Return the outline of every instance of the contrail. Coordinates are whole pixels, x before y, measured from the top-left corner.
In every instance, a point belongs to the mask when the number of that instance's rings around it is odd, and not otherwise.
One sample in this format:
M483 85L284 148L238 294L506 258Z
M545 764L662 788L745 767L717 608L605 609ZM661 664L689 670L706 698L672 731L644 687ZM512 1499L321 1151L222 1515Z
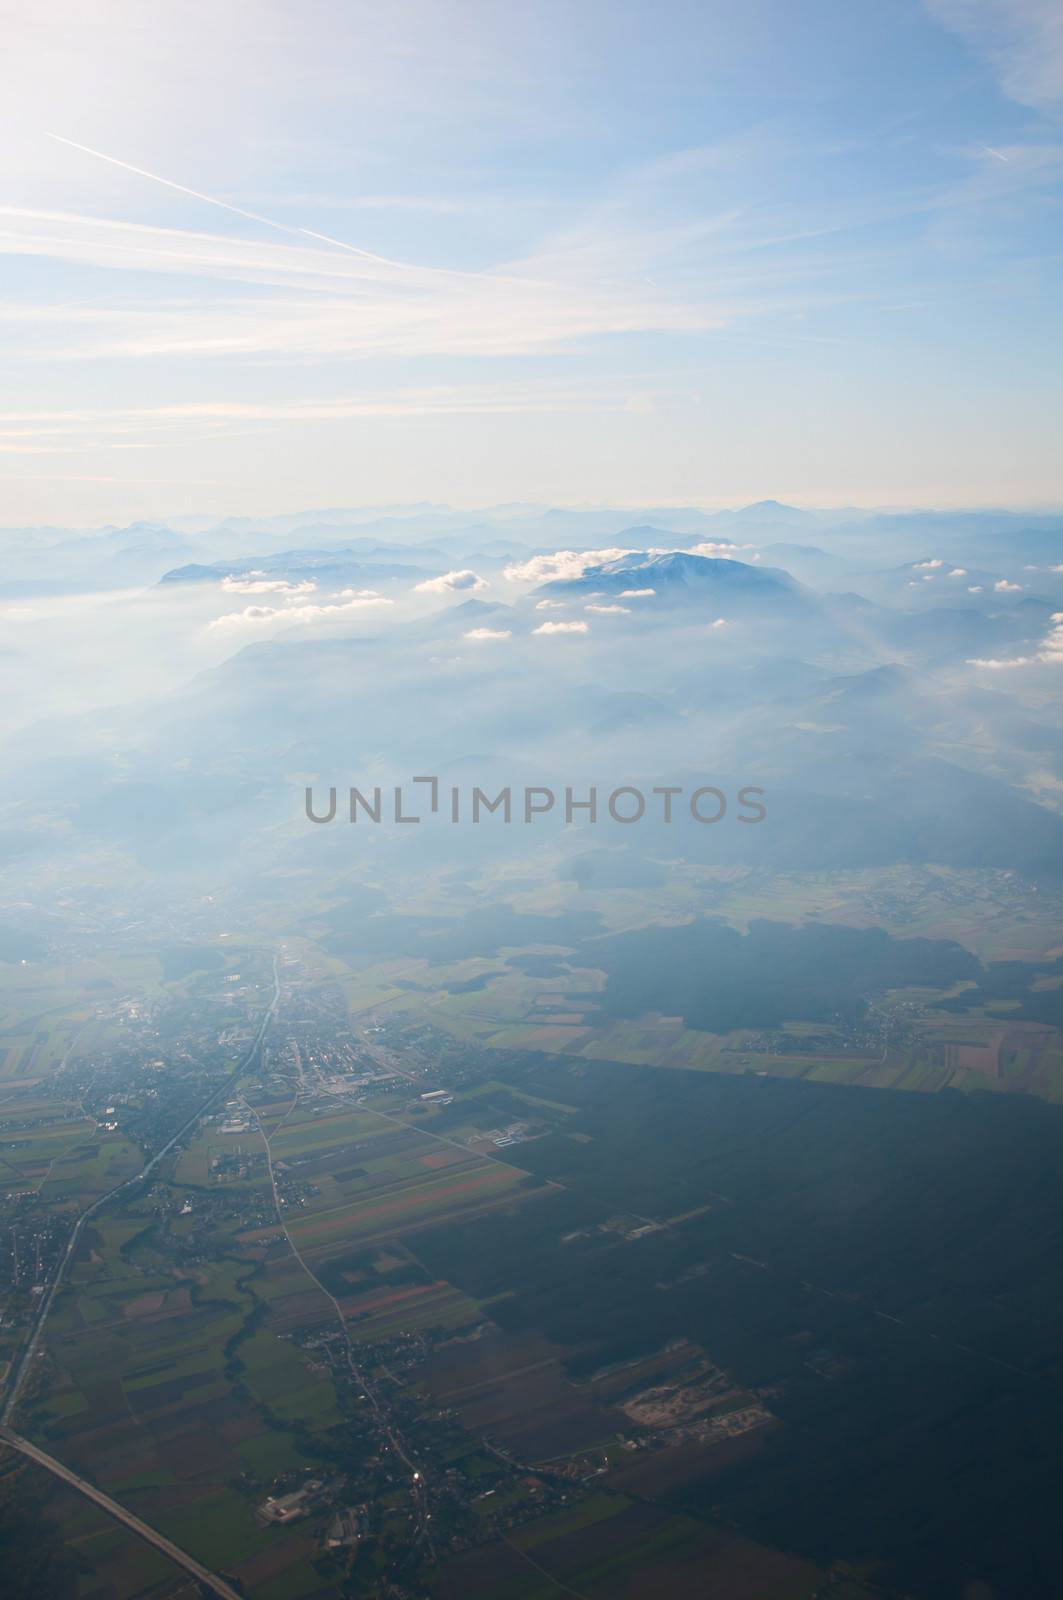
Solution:
M47 132L46 136L69 147L196 199L247 219L290 235L306 237L340 248L377 264L399 269L408 269L408 264L383 257L362 248L309 229L284 223L275 219L244 209L229 202L206 194L55 133Z

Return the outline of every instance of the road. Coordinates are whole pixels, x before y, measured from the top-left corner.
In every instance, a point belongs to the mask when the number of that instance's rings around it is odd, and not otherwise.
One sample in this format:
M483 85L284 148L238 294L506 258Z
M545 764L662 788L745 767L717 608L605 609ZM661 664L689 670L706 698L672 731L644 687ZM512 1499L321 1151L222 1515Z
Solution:
M4 1425L0 1425L0 1441L47 1470L82 1494L115 1520L122 1524L166 1556L223 1600L244 1600L237 1590L222 1578L205 1567L163 1535L74 1472L68 1467Z
M152 1172L204 1115L239 1079L257 1056L280 997L280 981L277 956L273 960L273 995L250 1046L233 1073L207 1097L170 1140L150 1158L141 1171L96 1199L77 1217L55 1274L42 1299L28 1340L13 1370L10 1387L0 1417L0 1440L62 1479L198 1579L226 1600L240 1600L237 1591L181 1549L53 1457L13 1431L9 1425L41 1341L49 1315L86 1223L108 1202L149 1178Z
M299 1101L297 1090L292 1104L271 1135L267 1135L255 1107L245 1099L244 1103L264 1144L275 1209L280 1227L291 1251L305 1273L331 1303L344 1341L348 1369L356 1385L368 1400L387 1443L409 1472L419 1538L423 1538L430 1553L434 1558L435 1550L428 1524L429 1520L427 1483L422 1472L408 1454L384 1404L380 1400L372 1384L359 1367L343 1310L338 1300L313 1271L299 1250L288 1228L278 1189L271 1148L271 1140L291 1115Z
M256 1056L279 1000L280 983L276 956L273 963L274 988L271 1002L265 1013L251 1045L239 1064L224 1082L214 1090L177 1132L147 1163L141 1171L100 1196L77 1217L53 1278L41 1300L29 1339L16 1364L0 1418L0 1424L8 1424L13 1417L19 1396L39 1347L46 1323L67 1268L75 1252L85 1225L102 1207L122 1193L147 1179L156 1167L186 1135L209 1109L243 1074Z

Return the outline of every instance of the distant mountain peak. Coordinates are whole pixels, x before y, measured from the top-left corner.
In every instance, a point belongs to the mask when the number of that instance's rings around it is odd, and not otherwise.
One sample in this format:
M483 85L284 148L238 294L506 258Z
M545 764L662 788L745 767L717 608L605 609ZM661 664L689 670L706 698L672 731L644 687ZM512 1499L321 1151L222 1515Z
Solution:
M671 550L662 552L633 552L587 571L585 578L638 573L658 580L694 584L717 582L736 585L749 584L759 588L767 584L782 587L795 587L789 576L780 570L769 571L745 562L728 557L708 557L681 550Z
M800 508L788 505L773 499L766 499L743 507L731 514L738 518L753 520L762 519L797 521L805 521L811 514Z
M696 603L732 607L784 604L791 607L807 596L799 584L781 569L769 569L733 559L701 556L682 550L658 551L633 551L585 570L579 577L553 580L533 591L533 597L588 596L597 593L621 596L628 590L652 590L653 594L638 597L639 611L651 611L665 605Z
M918 679L909 669L897 663L885 663L856 674L835 677L819 687L817 694L822 698L833 700L840 698L864 700L897 694L918 688Z
M446 615L460 617L483 616L513 609L502 602L496 601L485 601L471 598L454 606L444 608Z

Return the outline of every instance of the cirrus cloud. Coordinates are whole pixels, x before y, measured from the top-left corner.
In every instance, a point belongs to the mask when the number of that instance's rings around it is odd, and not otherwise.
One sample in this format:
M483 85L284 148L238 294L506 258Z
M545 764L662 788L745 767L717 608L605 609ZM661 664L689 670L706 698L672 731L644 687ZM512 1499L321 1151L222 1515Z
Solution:
M1063 107L1063 16L1056 0L925 0L929 10L939 23L960 35L986 60L994 71L1005 94L1022 105L1054 113Z

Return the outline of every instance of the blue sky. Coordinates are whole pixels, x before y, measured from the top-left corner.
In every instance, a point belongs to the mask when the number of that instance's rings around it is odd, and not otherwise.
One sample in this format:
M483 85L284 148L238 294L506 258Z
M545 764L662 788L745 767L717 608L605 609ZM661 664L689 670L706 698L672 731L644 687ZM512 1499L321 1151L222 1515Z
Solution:
M1058 449L1063 65L1063 10L1055 0L749 0L727 3L360 4L46 2L31 18L8 0L0 240L7 401L0 422L0 524L121 521L194 510L260 513L316 505L432 500L732 504L769 495L808 504L1057 504L1063 501Z

